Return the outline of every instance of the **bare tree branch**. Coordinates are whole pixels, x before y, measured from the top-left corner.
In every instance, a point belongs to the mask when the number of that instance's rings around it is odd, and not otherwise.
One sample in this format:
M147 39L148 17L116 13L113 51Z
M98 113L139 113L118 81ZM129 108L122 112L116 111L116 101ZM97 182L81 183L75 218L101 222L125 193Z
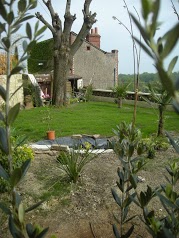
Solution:
M35 13L36 18L38 19L45 25L49 28L53 35L54 33L55 35L55 30L54 29L43 17L38 11L37 13Z
M94 13L92 14L90 10L89 12L90 5L92 0L85 0L84 7L84 9L82 10L84 17L84 21L80 31L77 36L75 40L71 46L71 51L72 55L74 55L78 49L82 44L85 38L92 26L96 21L96 13Z
M174 9L174 14L176 14L179 22L179 15L172 0L171 0L173 11Z
M64 28L63 32L66 39L67 40L69 41L70 34L73 22L76 20L76 14L72 15L70 12L71 4L71 0L67 0L66 5L66 9L64 17L65 19L64 24Z

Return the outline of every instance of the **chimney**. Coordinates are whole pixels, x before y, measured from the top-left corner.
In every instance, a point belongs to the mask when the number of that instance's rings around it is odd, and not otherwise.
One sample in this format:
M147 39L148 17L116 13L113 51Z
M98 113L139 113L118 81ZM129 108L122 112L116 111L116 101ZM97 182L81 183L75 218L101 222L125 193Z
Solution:
M86 38L86 40L90 42L92 44L99 48L100 48L100 39L101 37L98 33L98 29L96 26L95 29L91 29L91 33L88 34Z

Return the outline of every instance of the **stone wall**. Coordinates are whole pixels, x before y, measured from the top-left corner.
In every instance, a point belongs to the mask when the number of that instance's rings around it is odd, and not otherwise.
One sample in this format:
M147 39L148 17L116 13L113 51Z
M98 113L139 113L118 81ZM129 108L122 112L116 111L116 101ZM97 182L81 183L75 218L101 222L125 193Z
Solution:
M74 71L75 74L82 76L83 80L83 85L86 86L91 82L92 83L94 88L99 89L109 89L114 86L117 82L118 68L117 70L118 64L118 51L114 50L110 53L105 52L94 46L86 41L84 41L82 45L76 53L74 57L73 63Z
M13 75L10 80L10 94L12 95L15 91L16 90L22 85L22 74L15 74L17 75ZM20 102L23 106L24 101L23 88L22 86L13 96L10 101L10 105L13 106L17 103ZM6 75L0 75L0 85L3 85L1 86L6 87ZM1 97L0 98L0 105L2 105L4 101L3 101Z

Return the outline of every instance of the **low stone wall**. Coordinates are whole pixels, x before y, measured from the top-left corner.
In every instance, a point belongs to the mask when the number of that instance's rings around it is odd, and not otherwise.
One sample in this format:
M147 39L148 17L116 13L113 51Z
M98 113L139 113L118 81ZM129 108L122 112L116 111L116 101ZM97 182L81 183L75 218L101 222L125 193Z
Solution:
M15 74L17 75L13 75L10 80L10 95L11 95L23 84L22 79L22 74ZM19 102L20 102L22 106L24 103L23 87L21 87L13 96L10 101L10 105L13 106ZM0 75L0 85L2 85L5 89L6 87L6 75ZM1 106L4 102L0 96L0 104Z

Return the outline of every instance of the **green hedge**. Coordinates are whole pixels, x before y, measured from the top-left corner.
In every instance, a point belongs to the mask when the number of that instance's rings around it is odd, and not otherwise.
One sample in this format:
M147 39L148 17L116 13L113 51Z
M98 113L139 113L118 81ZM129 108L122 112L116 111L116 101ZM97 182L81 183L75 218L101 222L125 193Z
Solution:
M28 72L31 73L46 73L52 70L53 68L52 62L53 58L53 39L49 39L44 41L43 41L36 44L33 49L30 53L30 56L28 60ZM43 63L43 65L39 65L39 63Z

